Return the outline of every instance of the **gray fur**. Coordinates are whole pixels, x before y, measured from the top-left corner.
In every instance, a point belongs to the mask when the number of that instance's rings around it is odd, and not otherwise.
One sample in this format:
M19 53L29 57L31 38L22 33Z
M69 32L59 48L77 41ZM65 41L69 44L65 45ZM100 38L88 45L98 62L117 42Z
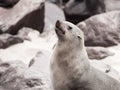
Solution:
M68 22L63 21L59 21L59 28L66 32L63 35L60 31L56 31L57 37L58 35L58 41L55 47L51 60L51 78L53 85L54 90L120 90L120 82L108 76L102 72L96 69L90 65L88 57L84 44L84 36L81 30L76 26ZM68 26L71 26L72 28L72 30L68 30ZM80 36L81 38L82 39L78 39L77 36ZM63 36L61 37L63 38L59 38L59 37ZM57 26L58 28L58 25Z

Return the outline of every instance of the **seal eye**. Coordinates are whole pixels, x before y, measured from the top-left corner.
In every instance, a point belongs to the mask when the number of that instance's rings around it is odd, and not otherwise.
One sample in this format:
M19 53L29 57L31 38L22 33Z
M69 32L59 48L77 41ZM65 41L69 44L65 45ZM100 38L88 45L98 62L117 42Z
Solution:
M70 26L68 26L68 30L72 30L72 27Z
M78 39L83 39L79 36L77 36Z

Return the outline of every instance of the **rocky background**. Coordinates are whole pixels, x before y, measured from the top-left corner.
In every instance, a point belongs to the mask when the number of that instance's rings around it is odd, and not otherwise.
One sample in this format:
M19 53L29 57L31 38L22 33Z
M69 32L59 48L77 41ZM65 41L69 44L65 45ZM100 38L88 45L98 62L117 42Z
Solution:
M97 3L91 3L91 6L87 6L86 0L50 0L46 1L42 0L0 0L0 90L52 90L50 81L49 64L50 60L50 56L52 52L57 39L54 31L54 27L56 20L66 20L71 22L75 24L84 32L85 36L85 43L87 52L90 59L90 63L96 68L102 71L106 74L114 78L120 82L120 0L101 0L101 3L95 2Z

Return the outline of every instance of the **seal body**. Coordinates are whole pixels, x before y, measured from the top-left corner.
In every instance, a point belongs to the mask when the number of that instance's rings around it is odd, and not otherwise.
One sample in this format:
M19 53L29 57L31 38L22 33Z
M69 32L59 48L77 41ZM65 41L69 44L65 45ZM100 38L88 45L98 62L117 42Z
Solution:
M84 35L82 31L76 26L71 23L64 21L57 21L56 24L55 29L58 39L58 40L54 49L53 56L52 54L50 67L51 69L51 80L53 85L53 89L56 90L120 90L120 83L116 80L106 75L102 72L96 69L90 65L88 57L84 44Z

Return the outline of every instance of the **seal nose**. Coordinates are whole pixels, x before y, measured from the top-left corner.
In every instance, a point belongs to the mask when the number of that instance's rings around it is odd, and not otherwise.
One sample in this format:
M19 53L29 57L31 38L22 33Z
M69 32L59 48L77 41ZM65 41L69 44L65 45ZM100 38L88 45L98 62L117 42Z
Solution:
M55 30L57 34L57 35L61 36L65 34L65 31L63 27L62 29L62 22L59 20L57 20L55 26Z
M60 25L60 21L58 19L56 22L56 27L59 27Z

